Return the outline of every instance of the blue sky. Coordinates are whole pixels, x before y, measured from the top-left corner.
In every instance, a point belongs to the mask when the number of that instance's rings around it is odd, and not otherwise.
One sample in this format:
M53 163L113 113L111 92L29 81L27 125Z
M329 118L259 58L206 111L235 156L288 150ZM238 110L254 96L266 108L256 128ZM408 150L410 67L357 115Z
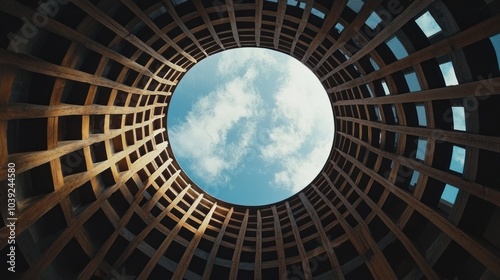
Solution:
M327 94L314 74L299 62L287 55L275 51L253 48L243 48L223 52L206 58L193 67L182 79L173 95L168 113L168 132L174 155L185 172L196 184L212 195L225 201L246 205L262 205L282 200L301 190L316 177L326 161L332 146L334 126L332 113Z

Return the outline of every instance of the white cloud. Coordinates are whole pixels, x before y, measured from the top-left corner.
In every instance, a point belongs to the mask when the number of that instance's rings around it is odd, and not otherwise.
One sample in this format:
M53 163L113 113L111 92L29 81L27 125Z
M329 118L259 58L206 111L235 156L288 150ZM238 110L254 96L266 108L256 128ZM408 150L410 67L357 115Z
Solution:
M277 164L280 170L275 174L273 183L279 187L295 192L306 186L322 168L329 154L333 137L333 121L329 101L324 89L312 72L304 71L304 66L297 61L292 60L287 63L285 68L287 72L285 81L274 97L277 106L273 111L272 118L273 126L268 132L269 142L260 148L261 156L269 163Z
M232 170L241 160L247 151L251 140L255 134L256 126L255 122L257 116L260 99L251 85L257 74L256 69L248 69L243 77L234 78L221 87L198 100L193 106L185 121L172 128L170 132L170 138L176 149L176 156L189 159L197 175L204 178L208 183L223 182L228 180L223 172ZM228 142L228 134L233 134L237 136L231 138L232 142Z
M426 12L416 20L416 22L422 30L427 37L429 37L441 31L440 27L432 16L429 12Z
M283 163L282 169L274 175L273 183L277 185L278 187L289 191L293 193L299 192L301 190L315 178L325 163L332 144L331 142L324 142L319 144L303 157L295 155L285 157Z
M265 72L272 68L270 67L278 65L276 58L270 55L269 51L264 49L254 48L244 48L242 49L236 50L229 52L224 52L220 54L221 56L217 66L217 74L224 76L228 76L233 75L242 69L247 69L250 67L258 67L261 71Z

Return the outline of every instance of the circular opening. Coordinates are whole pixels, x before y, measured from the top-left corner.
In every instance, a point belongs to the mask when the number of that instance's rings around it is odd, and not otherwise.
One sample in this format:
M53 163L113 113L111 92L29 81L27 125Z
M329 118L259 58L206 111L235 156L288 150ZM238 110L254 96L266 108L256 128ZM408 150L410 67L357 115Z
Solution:
M331 151L334 134L333 114L329 99L323 87L315 75L301 63L290 56L271 50L256 48L240 48L226 51L213 55L201 61L185 74L173 94L168 111L167 127L172 150L183 171L200 187L213 196L228 202L245 205L262 205L276 202L287 198L304 188L320 173Z

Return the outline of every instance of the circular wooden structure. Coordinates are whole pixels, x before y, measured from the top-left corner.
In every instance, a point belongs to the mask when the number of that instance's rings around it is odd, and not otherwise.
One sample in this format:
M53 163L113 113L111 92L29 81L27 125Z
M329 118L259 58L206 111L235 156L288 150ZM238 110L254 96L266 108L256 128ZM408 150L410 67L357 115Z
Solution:
M500 180L498 174L500 163L500 86L498 52L491 38L500 32L499 1L424 0L420 1L392 0L356 0L314 1L178 0L30 1L0 0L0 105L1 255L10 254L11 217L15 219L16 272L7 275L23 279L132 279L184 279L454 279L494 279L500 277ZM328 161L316 179L295 196L274 204L255 207L228 204L206 194L183 174L169 147L165 121L169 100L183 74L204 57L227 49L252 46L275 49L299 59L316 74L329 94L336 123L335 141ZM16 209L10 216L8 203L9 163L15 164ZM416 19L433 19L440 28L430 36ZM444 189L459 189L455 200L441 198ZM452 166L456 151L461 151L461 168Z

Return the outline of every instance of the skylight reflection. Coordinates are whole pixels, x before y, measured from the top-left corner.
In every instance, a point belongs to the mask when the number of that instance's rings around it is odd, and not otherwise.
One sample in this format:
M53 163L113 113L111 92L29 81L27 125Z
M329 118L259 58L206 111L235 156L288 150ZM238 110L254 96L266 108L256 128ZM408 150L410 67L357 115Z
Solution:
M452 155L450 166L450 170L460 173L463 173L465 161L466 151L464 148L457 146L453 146L453 150Z
M364 4L364 1L360 0L350 0L347 2L347 6L353 10L354 12L359 13L359 12Z
M447 183L443 191L441 198L442 199L447 202L451 204L455 204L456 198L458 194L458 189L455 187L448 184Z
M379 23L380 24L382 21L382 20L379 15L376 12L372 12L368 19L366 20L365 24L369 26L371 29L375 29Z
M394 36L394 37L387 41L386 43L393 53L397 59L401 59L409 55L405 48L401 42L398 37Z
M453 65L451 61L449 61L439 65L440 68L444 79L445 81L446 86L450 86L457 85L459 84L457 79Z
M455 130L466 131L465 112L464 107L462 106L454 106L453 108L452 106L453 124Z
M430 37L442 31L441 27L438 24L428 10L427 12L415 20L415 21L427 37Z

